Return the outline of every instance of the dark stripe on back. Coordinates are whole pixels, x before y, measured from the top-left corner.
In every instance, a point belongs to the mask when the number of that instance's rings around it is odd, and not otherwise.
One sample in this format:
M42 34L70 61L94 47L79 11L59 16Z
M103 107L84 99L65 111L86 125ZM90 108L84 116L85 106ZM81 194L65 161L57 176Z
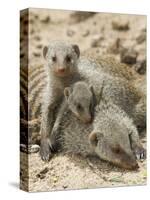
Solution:
M33 81L32 80L32 85L30 81L29 85L29 93L32 93L33 89L39 86L37 86L40 82L44 82L45 85L46 79L46 75L42 74L41 78L40 76L36 77L38 78Z
M29 107L29 118L30 120L34 118L38 118L37 117L35 114L35 110L37 106L38 108L41 101L41 97L39 96L42 96L42 92L44 88L46 85L46 83L41 83L41 85L36 89L38 90L35 90L33 94L30 94L31 100L30 98Z
M45 74L45 70L43 69L37 69L34 71L35 72L29 73L29 81L35 80L34 79L34 78L41 74Z

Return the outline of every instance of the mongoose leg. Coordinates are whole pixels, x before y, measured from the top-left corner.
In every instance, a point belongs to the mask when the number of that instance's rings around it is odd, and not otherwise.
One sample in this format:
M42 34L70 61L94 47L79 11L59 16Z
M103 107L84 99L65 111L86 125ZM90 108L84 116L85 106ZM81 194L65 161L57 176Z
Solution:
M58 135L60 126L61 124L62 118L64 113L68 106L66 101L64 101L60 107L60 108L57 115L55 122L53 126L53 128L51 132L50 137L51 148L55 151L57 150L57 143L56 139L57 141L56 136Z
M138 129L139 133L141 133L146 127L146 98L147 97L143 96L135 107L135 110L133 118L134 118L134 121Z
M41 146L40 153L42 160L47 161L52 157L52 146L50 138L51 133L53 125L54 119L54 107L52 103L51 105L50 105L44 109L43 116L42 115L41 131ZM54 146L54 142L53 140L53 144Z
M142 146L140 142L140 140L137 132L137 135L135 131L133 132L132 132L129 136L131 144L131 147L134 152L136 157L138 160L142 160L146 158L146 151Z

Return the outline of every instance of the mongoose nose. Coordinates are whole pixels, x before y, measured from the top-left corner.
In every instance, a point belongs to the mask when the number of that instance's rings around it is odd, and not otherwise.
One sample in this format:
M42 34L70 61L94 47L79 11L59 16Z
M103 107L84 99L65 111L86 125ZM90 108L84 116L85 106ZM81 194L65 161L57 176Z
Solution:
M91 123L92 121L92 117L88 117L86 121L86 123Z
M139 167L138 163L136 163L133 167L133 169L138 169Z
M131 170L136 170L140 167L139 166L137 162L136 162L132 163L132 165L128 168Z
M59 67L58 72L61 73L65 72L65 68L60 68Z

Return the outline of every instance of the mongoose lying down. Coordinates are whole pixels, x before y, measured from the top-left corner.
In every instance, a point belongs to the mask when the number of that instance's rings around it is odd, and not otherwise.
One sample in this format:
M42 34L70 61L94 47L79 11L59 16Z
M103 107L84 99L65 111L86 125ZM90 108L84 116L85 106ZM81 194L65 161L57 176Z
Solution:
M141 159L145 158L145 150L140 143L138 133L136 128L132 121L124 111L117 106L109 102L104 100L103 97L100 97L100 102L96 105L95 110L95 115L93 123L83 123L81 120L81 113L86 119L87 111L87 104L90 110L91 94L90 98L86 95L83 94L90 94L90 90L87 84L83 82L78 82L71 88L67 88L64 93L65 97L68 107L65 112L61 113L62 115L61 120L59 126L59 131L56 138L59 150L69 153L82 154L80 155L86 156L90 155L97 156L101 159L108 161L113 164L126 169L137 169L138 165L136 159L136 158ZM79 91L77 95L74 96L74 88L76 93Z

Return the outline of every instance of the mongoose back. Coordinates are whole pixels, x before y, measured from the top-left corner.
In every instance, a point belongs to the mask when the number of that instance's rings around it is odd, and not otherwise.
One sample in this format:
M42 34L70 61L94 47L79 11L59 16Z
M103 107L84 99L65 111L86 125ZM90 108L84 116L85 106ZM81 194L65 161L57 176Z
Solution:
M68 109L63 115L62 120L60 124L60 134L57 135L57 141L59 144L62 151L69 153L82 154L80 155L86 156L90 155L97 156L104 160L108 161L120 167L127 169L134 169L138 168L135 155L138 158L145 158L145 151L141 145L139 139L138 133L136 128L131 120L126 113L117 106L102 99L100 100L100 104L96 105L95 115L95 119L92 124L86 124L81 122L81 120L76 117L74 110L78 110L78 105L72 100L71 105L67 94Z
M46 75L43 66L38 66L34 67L28 67L30 68L25 67L21 67L20 70L20 120L21 128L20 126L21 131L21 135L20 139L21 139L20 143L23 144L39 144L40 140L40 136L39 132L40 130L41 116L41 110L42 98L45 85L46 86L47 82Z
M129 81L133 81L140 78L141 76L135 70L123 63L117 62L116 62L114 58L110 57L95 56L92 52L91 54L91 48L89 53L83 53L83 59L86 59L88 57L89 60L94 61L97 65L97 70L99 70L116 77L119 77L125 79Z

